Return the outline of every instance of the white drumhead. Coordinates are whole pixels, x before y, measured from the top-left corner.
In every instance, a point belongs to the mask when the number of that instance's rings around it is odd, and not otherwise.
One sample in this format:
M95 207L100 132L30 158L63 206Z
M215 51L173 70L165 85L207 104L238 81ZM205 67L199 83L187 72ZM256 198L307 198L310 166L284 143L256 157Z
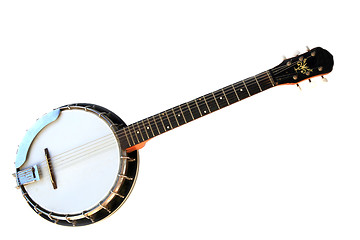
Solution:
M28 184L25 188L31 198L40 206L50 212L64 214L73 214L80 213L94 207L108 195L116 180L120 165L120 148L114 133L105 121L97 115L91 112L80 109L62 110L58 119L44 128L37 136L34 140L30 148L27 159L22 169L39 164L40 172L40 181ZM48 167L46 163L44 149L47 148L50 155L53 170L58 189L54 189L50 179Z

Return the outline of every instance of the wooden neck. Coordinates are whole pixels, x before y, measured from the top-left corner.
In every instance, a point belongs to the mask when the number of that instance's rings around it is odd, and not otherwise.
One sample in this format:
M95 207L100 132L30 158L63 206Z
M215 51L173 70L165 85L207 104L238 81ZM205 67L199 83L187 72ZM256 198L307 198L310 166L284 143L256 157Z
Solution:
M139 149L144 145L147 140L197 119L237 102L273 87L276 85L269 70L256 75L200 97L172 108L142 120L123 128L117 132L122 149L126 149L129 152Z

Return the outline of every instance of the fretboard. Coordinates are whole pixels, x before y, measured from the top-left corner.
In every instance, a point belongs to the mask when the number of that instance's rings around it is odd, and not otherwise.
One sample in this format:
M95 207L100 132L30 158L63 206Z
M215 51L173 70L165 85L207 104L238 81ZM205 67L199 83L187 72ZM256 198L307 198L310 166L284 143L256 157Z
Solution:
M275 86L275 83L269 70L264 72L207 94L200 97L167 110L127 126L117 132L122 149L126 149L144 142L152 138L204 116L244 99Z

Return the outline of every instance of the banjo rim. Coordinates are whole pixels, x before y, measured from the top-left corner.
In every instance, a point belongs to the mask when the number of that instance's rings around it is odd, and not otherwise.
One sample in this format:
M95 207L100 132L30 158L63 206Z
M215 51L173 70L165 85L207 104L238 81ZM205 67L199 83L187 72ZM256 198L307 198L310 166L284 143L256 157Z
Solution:
M139 154L137 150L130 153L128 153L120 147L120 141L116 133L117 131L126 126L124 121L114 113L107 109L98 105L82 103L77 103L63 106L58 108L61 111L72 110L76 109L85 111L96 115L104 121L112 131L118 143L120 159L119 157L120 167L116 179L113 186L105 197L96 205L91 208L75 214L65 214L52 212L38 205L30 196L23 185L19 185L23 196L31 208L39 215L45 219L56 224L68 226L82 226L91 224L107 218L119 209L125 202L132 191L136 181L138 173L139 161ZM16 173L20 172L20 168L16 168Z

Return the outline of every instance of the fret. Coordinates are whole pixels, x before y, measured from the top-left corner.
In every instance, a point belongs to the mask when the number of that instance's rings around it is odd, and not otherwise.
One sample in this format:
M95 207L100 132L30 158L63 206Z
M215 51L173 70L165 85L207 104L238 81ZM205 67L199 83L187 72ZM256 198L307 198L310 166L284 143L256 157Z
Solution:
M194 100L195 103L197 107L198 111L199 109L200 118L202 116L202 112L200 108L199 107L198 102L197 104L196 100Z
M165 113L169 122L171 129L173 129L179 126L176 116L173 110L173 108L171 109L167 109L169 110L165 111Z
M262 91L263 91L256 77L256 76L255 74L254 78L261 92Z
M205 95L201 98L199 98L199 100L203 99L205 103L209 113L213 112L212 111L210 108L208 103L206 99L206 95ZM210 98L209 101L210 103Z
M140 141L138 137L138 133L137 135L134 124L131 124L133 125L129 125L133 127L134 133L135 136L137 141L139 141L136 143L140 143Z
M189 107L190 110L194 118L195 119L200 118L202 116L201 111L196 101L196 99L192 101L188 104L192 107Z
M179 121L178 121L176 113L175 112L173 107L172 109L171 109L177 124L177 126L180 126ZM179 116L181 115L179 114L178 114Z
M140 127L139 122L137 122L137 127L138 129L136 133L139 135L140 135L140 136L143 142L144 140L145 142L144 137L142 133L142 129Z
M154 122L155 125L158 132L159 133L155 135L158 135L162 133L166 131L165 130L163 126L160 121L161 120L157 121L156 118L158 118L157 114L156 116L153 116ZM163 129L163 131L160 131L160 129Z
M200 112L201 116L204 116L210 113L210 111L206 103L206 101L204 101L204 97L201 97L195 100L195 101L197 105Z
M248 78L248 79L243 81L246 85L246 87L250 95L251 96L256 94L260 92L261 92L261 90L256 82L255 78Z
M267 72L263 72L263 73L257 75L257 78L262 90L263 91L268 89L272 87L273 87L273 83L271 82L271 78L270 80L268 73L267 75Z
M175 117L176 123L177 121L178 126L180 126L186 123L186 120L184 115L180 107L181 106L177 106L172 109L172 110Z
M248 96L252 96L251 95L247 86L245 82L245 80L242 81L242 82L248 94ZM242 88L239 90L242 91Z
M126 127L125 127L122 129L126 138L128 145L129 146L131 146L131 144L128 137L126 133Z
M230 104L224 90L224 89L225 88L221 89L225 98L227 105L231 105ZM224 107L226 106L222 106L222 108ZM221 97L220 99L222 100Z
M273 87L274 86L275 86L273 78L272 79L271 75L269 71L266 71L266 73Z
M229 105L230 105L227 98L226 94L224 90L224 88L218 90L213 93L213 97L215 98L216 102L218 108L220 109Z
M239 82L234 85L236 90L237 95L240 100L242 100L250 96L250 94L247 89L244 83L244 81L241 81Z
M191 120L187 120L187 122L189 122L195 119L194 117L191 109L188 102L186 104L189 112L192 118Z
M141 130L142 134L144 137L144 139L146 134L146 140L147 139L149 139L150 138L146 129L146 127L144 123L144 120L141 121L142 125ZM144 132L145 134L143 134Z
M160 119L164 127L165 131L171 130L172 128L170 121L168 119L166 112L162 112L160 115Z
M231 100L230 104L231 102L231 104L236 102L239 101L240 101L240 99L236 89L235 88L233 83L231 86L236 96L237 101L232 102ZM230 98L228 93L228 100L230 101L230 99L234 99L235 98ZM229 92L231 93L230 90Z
M127 127L130 137L131 141L132 139L132 144L130 145L136 145L136 144L132 135L130 127L131 125L128 127Z
M178 120L181 125L188 123L187 122L186 118L182 110L181 105L178 106L178 107L180 111L182 119L184 120L182 121L180 117L181 116L177 116L180 118Z
M141 136L143 139L147 140L149 139L149 135L148 135L145 127L144 120L137 122L139 123L138 125L140 130Z
M188 111L190 114L192 119L188 119L185 121L189 122L195 119L194 117L191 109L188 102L186 103ZM185 115L186 118L188 115ZM186 112L185 110L184 112Z
M146 128L147 130L151 130L152 136L155 137L155 135L151 124L149 118L147 118L148 126ZM158 135L157 133L156 135Z
M165 113L159 113L158 116L161 122L161 124L164 130L165 133L166 131L169 127L169 125L167 121L166 122L164 118L163 119L164 114ZM163 122L165 121L165 123Z
M220 108L217 103L216 100L215 96L214 98L214 93L210 93L212 94L208 94L203 97L203 98L206 103L207 108L208 108L210 113L216 111L220 109Z
M214 99L218 109L220 109L219 103L218 102L215 96L214 92L213 91L212 95ZM220 98L222 98L221 96Z
M165 115L167 119L169 124L170 124L170 127L167 125L167 129L168 129L171 127L172 130L174 128L172 124L168 115L167 111L164 112L166 113L162 115Z

